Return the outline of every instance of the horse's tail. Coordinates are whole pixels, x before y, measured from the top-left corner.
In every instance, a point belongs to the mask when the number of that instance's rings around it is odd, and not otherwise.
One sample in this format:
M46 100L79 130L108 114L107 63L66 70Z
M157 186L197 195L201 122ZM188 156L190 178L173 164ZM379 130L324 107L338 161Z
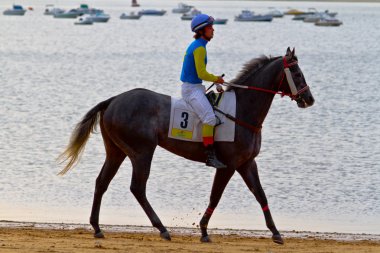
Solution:
M115 97L109 99L101 102L91 109L76 126L71 136L69 144L63 153L58 156L57 160L61 163L68 161L64 169L59 172L58 175L63 175L79 162L82 153L83 153L85 145L91 133L95 132L99 119L99 113L103 111L108 107L110 103Z

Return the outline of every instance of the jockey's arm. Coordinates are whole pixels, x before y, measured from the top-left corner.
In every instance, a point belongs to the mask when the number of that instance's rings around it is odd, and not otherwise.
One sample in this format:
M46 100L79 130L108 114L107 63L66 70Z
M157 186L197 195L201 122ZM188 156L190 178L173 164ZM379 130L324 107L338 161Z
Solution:
M214 82L218 81L218 76L216 76L207 72L205 63L206 51L204 47L197 47L199 48L195 49L193 53L194 57L195 65L198 77L203 80L205 81Z

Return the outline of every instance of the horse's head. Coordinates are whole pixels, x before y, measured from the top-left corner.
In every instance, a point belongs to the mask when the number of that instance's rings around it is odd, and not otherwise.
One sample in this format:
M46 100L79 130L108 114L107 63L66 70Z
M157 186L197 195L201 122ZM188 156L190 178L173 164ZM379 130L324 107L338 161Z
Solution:
M313 105L314 99L312 95L309 87L307 84L303 74L298 64L298 60L295 54L295 50L294 47L292 52L288 46L286 54L283 58L284 70L285 73L284 84L279 87L279 91L283 92L283 94L289 94L290 97L295 100L300 108L306 108ZM289 85L283 85L287 83Z

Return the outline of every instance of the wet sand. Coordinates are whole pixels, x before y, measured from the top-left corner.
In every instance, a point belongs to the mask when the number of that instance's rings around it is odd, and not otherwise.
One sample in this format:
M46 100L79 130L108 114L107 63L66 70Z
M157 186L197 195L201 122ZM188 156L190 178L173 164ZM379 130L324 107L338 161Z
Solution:
M302 253L306 252L315 253L341 253L380 253L380 235L371 236L359 235L343 236L344 240L338 239L324 239L332 236L303 232L305 233L295 232L284 235L285 245L279 245L272 242L269 234L262 236L253 236L248 233L240 233L230 230L227 235L221 231L212 231L211 236L213 243L200 243L199 234L195 234L191 231L174 230L171 234L173 240L167 241L160 238L158 232L142 232L133 228L122 231L111 231L105 230L106 239L95 239L90 228L63 225L59 226L38 226L34 224L4 226L0 223L0 253L19 252L77 252L81 253L90 252L203 252L227 252L231 253L238 252L259 252L272 253L283 252Z

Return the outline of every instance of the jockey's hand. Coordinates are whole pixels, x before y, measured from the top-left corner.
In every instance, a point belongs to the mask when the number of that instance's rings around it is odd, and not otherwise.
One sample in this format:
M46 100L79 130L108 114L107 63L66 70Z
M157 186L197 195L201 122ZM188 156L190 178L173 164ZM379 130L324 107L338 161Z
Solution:
M223 93L224 91L223 87L219 84L216 84L216 89L219 93Z
M224 83L224 80L222 76L218 76L217 82L216 80L215 83L222 84Z

